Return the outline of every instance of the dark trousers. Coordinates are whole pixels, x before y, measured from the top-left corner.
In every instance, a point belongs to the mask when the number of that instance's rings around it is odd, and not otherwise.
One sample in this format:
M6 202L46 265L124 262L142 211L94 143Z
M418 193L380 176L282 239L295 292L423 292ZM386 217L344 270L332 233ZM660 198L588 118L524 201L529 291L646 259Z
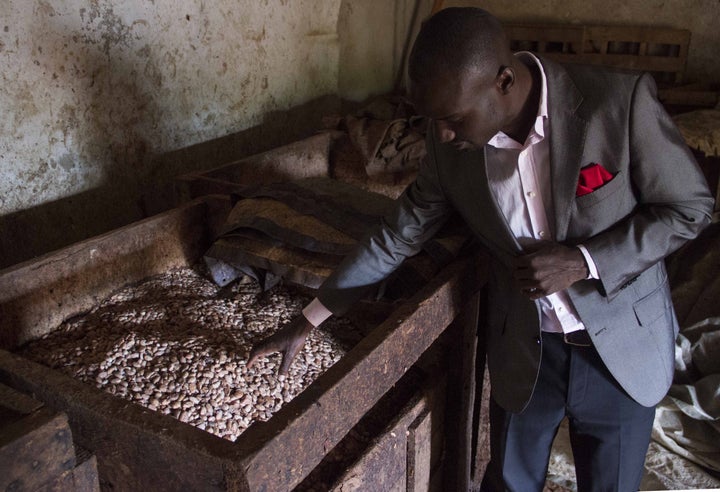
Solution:
M542 333L543 348L540 372L531 401L522 413L512 413L504 410L491 399L490 408L491 442L491 459L484 476L481 491L542 491L545 481L552 443L562 419L567 416L579 491L637 491L642 477L644 461L648 446L655 410L638 404L625 393L605 367L594 347L581 347L565 344L562 334Z

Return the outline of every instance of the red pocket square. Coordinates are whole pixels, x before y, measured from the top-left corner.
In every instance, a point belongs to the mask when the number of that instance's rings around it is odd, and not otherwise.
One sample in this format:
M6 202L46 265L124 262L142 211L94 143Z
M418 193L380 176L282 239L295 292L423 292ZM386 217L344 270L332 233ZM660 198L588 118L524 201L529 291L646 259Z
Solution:
M577 197L588 194L599 188L608 182L613 179L613 175L604 168L601 164L596 163L592 163L589 165L581 168L578 182L576 192Z

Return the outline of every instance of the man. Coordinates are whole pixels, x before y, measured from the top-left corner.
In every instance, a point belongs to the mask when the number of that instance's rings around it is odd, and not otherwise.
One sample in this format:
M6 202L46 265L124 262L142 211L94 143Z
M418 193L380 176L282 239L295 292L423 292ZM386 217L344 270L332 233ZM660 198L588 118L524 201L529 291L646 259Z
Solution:
M487 353L491 379L491 461L482 483L485 490L542 490L552 442L562 418L568 417L579 490L638 490L656 404L672 382L675 337L678 329L671 302L663 259L709 224L713 202L701 173L676 128L655 97L655 85L649 76L577 66L563 66L527 53L512 54L498 21L482 9L460 8L440 11L422 26L409 61L410 96L420 113L433 119L427 142L428 155L415 181L398 200L394 213L337 268L299 319L256 347L248 361L275 351L284 352L281 371L286 371L311 329L331 313L343 313L369 286L385 278L404 258L417 252L454 209L492 255L487 332Z

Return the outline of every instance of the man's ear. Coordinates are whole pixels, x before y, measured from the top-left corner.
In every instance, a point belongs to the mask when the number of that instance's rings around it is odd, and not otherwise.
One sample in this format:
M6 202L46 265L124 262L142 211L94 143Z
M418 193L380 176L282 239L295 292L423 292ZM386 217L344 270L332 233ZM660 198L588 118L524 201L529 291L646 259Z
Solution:
M502 94L507 94L512 86L514 85L516 75L512 67L505 66L501 66L496 79L496 86Z

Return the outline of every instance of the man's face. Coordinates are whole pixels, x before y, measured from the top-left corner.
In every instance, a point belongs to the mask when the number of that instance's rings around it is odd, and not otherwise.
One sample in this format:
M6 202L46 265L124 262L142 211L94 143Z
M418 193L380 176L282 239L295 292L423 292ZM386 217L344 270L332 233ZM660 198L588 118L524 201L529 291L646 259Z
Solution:
M453 145L460 150L480 149L502 128L506 119L506 110L502 96L495 83L493 76L484 76L472 73L462 75L452 74L439 74L430 81L410 82L410 98L418 113L433 119L432 126L439 141Z

